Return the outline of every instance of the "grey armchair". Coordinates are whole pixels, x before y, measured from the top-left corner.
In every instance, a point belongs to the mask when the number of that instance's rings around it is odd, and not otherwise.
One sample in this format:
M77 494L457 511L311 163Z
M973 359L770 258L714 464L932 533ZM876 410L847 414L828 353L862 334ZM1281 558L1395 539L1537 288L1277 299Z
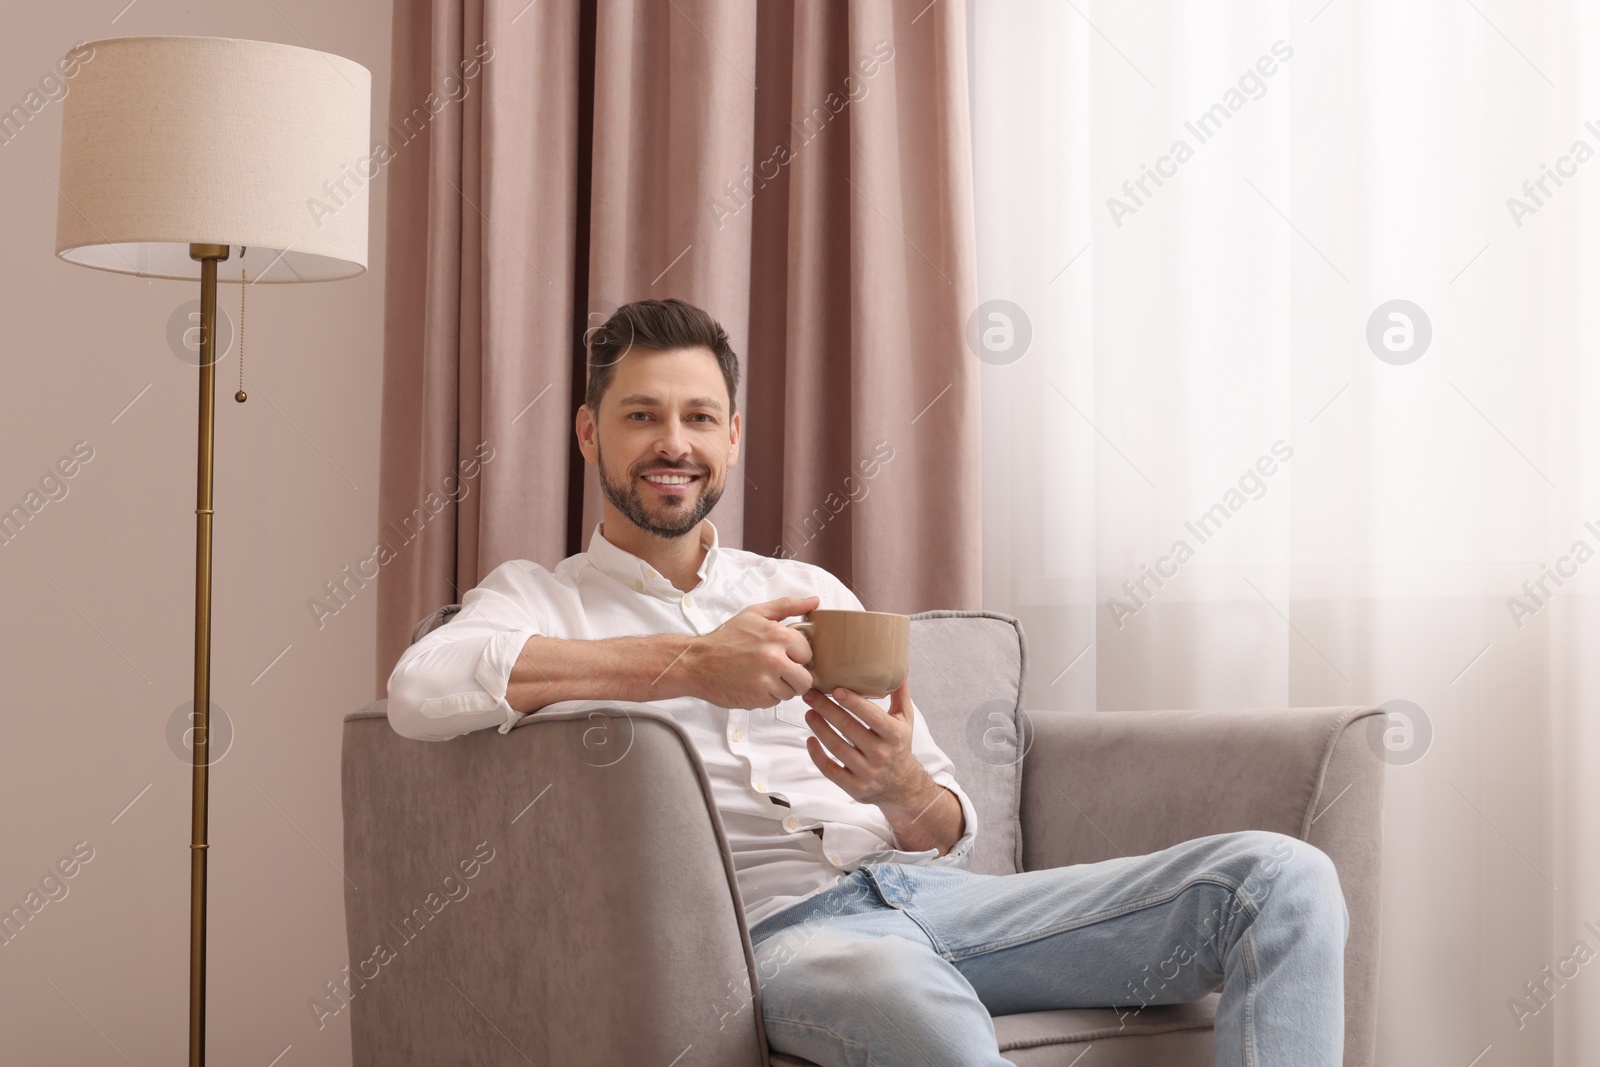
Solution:
M343 739L343 792L352 1041L356 1067L463 1064L653 1067L801 1067L807 1063L767 1051L747 927L723 830L699 756L675 721L650 705L619 703L603 712L540 712L503 735L488 729L446 742L410 741L391 730L382 700L346 716ZM1370 1067L1374 1057L1383 763L1367 740L1377 708L1027 714L1020 707L1027 647L1016 619L991 612L933 611L912 616L912 678L916 704L978 810L979 830L972 870L1007 873L1141 854L1197 837L1237 829L1275 830L1316 844L1335 860L1352 922L1346 953L1346 1067ZM1121 1020L1111 1006L996 1017L1001 1053L1021 1067L1066 1067L1094 1044L1096 1065L1211 1067L1215 993L1192 1004L1149 1008ZM448 607L421 623L414 638L450 616Z

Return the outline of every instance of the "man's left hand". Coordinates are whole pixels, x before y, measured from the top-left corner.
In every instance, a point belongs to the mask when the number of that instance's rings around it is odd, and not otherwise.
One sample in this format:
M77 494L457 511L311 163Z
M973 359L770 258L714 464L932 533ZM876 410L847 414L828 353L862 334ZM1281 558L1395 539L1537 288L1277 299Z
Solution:
M831 696L811 687L803 696L810 708L805 720L815 734L806 740L808 752L821 773L858 801L876 805L891 814L907 810L937 787L912 752L913 710L908 678L891 695L887 711L851 689L837 688Z

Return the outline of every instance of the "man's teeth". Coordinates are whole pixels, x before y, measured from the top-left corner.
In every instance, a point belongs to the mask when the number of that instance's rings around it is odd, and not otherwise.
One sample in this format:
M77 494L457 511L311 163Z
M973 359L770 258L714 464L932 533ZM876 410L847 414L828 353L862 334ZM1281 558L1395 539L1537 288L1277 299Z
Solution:
M644 477L652 483L673 485L674 484L687 484L694 479L688 476L650 476L648 475Z

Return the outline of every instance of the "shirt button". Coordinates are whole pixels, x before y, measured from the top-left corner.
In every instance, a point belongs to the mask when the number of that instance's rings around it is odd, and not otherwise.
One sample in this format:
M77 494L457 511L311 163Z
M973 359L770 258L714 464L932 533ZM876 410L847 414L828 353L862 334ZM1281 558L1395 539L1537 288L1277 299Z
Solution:
M840 866L840 857L835 854L831 854L827 857L829 862L836 866Z
M637 591L643 591L644 586L642 582L636 581L635 583L635 587Z
M732 732L732 741L737 742L742 741L743 737L742 731L736 730Z
M798 827L798 818L792 815L785 819L785 826L790 829L794 829Z

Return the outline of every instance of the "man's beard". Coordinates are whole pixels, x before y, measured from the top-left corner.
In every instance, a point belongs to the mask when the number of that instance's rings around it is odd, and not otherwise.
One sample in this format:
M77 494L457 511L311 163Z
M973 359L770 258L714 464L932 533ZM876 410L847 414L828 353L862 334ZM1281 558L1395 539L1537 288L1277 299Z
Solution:
M663 497L663 510L670 516L664 521L657 521L646 506L636 478L614 484L608 477L602 451L597 440L597 453L600 483L606 499L637 527L658 537L676 539L693 531L718 502L723 491L723 485L711 485L709 473L703 472L698 482L699 489L693 506L674 508L669 497Z

